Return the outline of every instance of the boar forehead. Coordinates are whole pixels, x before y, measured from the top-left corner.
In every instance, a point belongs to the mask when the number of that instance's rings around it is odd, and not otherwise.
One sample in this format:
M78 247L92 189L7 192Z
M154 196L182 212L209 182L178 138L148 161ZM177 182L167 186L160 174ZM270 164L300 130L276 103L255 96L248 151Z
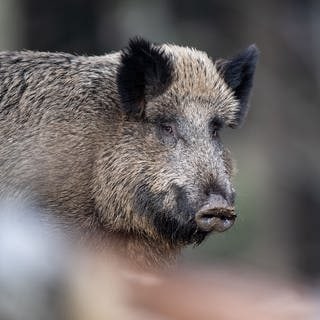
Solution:
M185 123L197 127L207 126L209 122L218 117L226 126L232 124L233 116L233 112L230 105L227 101L221 99L217 95L216 99L208 100L201 97L192 97L190 96L180 97L173 94L165 94L167 95L158 98L148 103L146 110L146 117L150 120L162 119L164 121L175 121L181 123Z
M161 96L150 98L146 112L147 117L152 118L162 114L172 118L181 117L199 122L207 121L217 115L224 120L227 125L231 125L235 122L237 112L240 108L239 104L232 91L226 84L223 79L219 74L211 59L203 52L191 48L168 45L161 46L173 62L173 70L174 74L173 81L169 89Z

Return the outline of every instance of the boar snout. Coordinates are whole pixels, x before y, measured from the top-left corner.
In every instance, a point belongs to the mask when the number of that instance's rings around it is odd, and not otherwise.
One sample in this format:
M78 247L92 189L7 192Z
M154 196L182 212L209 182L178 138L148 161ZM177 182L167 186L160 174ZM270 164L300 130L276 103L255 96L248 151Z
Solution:
M214 195L210 195L208 202L203 206L200 209L195 216L195 220L198 228L202 231L209 232L213 231L222 232L228 229L233 225L236 218L234 207L231 207L227 202L222 196L217 194L212 194Z

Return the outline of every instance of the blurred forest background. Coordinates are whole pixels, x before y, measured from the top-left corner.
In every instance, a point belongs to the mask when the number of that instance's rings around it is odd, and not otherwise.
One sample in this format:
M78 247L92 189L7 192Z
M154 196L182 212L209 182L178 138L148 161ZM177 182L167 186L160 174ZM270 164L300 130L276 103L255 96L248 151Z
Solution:
M0 50L30 49L34 50L61 51L80 54L103 54L113 50L118 50L125 46L130 36L139 35L156 42L173 42L180 45L192 46L205 51L214 59L232 55L255 42L261 51L251 103L251 109L245 126L239 130L227 130L224 134L225 144L231 149L240 169L235 181L238 189L238 205L240 216L235 226L227 233L215 235L199 248L187 250L184 254L184 261L201 263L208 262L251 265L267 271L308 280L312 283L320 277L320 170L319 144L320 130L320 2L316 0L251 1L213 0L148 0L0 0Z

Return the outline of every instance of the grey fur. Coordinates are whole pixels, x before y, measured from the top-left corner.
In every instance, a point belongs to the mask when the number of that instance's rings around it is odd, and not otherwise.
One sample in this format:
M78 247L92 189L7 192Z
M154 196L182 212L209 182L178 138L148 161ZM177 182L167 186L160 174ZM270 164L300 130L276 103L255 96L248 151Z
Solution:
M193 214L206 199L206 194L220 191L232 202L233 188L231 184L232 164L228 153L223 147L219 139L213 139L209 124L210 118L221 117L226 125L232 126L239 108L239 104L210 59L203 53L192 49L162 44L162 50L173 64L173 81L166 91L157 96L145 96L145 117L143 121L128 117L122 110L117 85L117 75L121 61L121 52L95 57L82 57L63 53L19 52L0 52L0 193L2 197L23 197L39 206L42 210L53 213L62 225L79 229L89 234L101 234L106 244L114 243L126 255L147 264L158 264L173 259L182 246L198 240L191 235L189 240L182 237L175 239L174 234L180 232L192 219ZM176 136L172 138L159 131L158 117L175 116ZM155 223L164 220L167 225L173 220L176 227L169 236L160 233ZM187 201L177 207L177 189L181 191Z

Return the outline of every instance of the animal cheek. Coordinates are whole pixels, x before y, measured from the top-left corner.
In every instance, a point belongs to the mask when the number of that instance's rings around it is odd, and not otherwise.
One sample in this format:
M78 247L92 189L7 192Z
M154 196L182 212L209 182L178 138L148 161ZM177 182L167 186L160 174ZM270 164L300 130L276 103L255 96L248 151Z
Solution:
M193 215L195 211L192 204L190 200L190 197L187 192L185 188L182 187L177 185L173 185L173 189L175 196L175 202L176 210L177 214L181 216L180 219L186 218L185 219L185 220L189 220L192 215Z
M234 159L232 159L230 151L227 149L225 149L222 156L227 175L231 177L236 175L237 173L237 168L236 163Z

